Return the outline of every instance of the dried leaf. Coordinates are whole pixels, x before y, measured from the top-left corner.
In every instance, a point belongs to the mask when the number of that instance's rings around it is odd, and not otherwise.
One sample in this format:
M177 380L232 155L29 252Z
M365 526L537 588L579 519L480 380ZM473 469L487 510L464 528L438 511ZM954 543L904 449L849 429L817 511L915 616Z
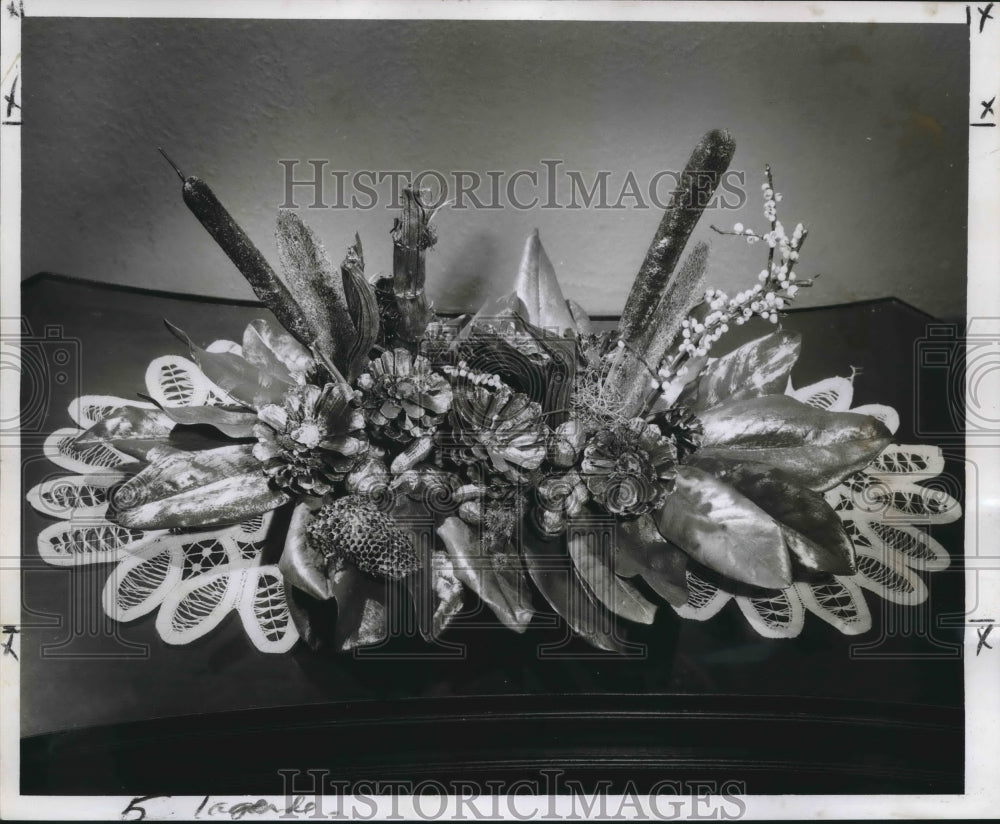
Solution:
M375 288L364 278L364 261L360 237L357 234L355 244L349 248L341 267L344 290L351 317L357 333L348 356L347 377L349 381L354 381L367 365L369 353L378 339L380 332L380 314Z
M657 526L661 534L702 564L737 581L765 588L784 588L792 581L791 563L779 526L761 509L731 486L700 469L690 466L680 466L677 471L674 490L667 498L657 518Z
M580 576L601 603L616 614L626 619L645 624L653 623L657 607L648 601L636 587L616 575L611 563L611 545L601 547L603 534L598 530L583 530L572 526L567 538L568 551Z
M483 555L478 540L469 526L458 517L448 517L437 531L444 543L452 563L456 578L475 593L496 615L506 626L518 632L524 632L532 618L534 611L531 605L528 584L520 568L513 566L497 568L491 559Z
M575 322L578 334L583 335L592 334L595 330L594 325L589 315L583 307L577 302L571 299L567 299L566 304Z
M651 516L645 515L636 520L619 522L616 526L617 543L614 562L616 574L628 578L639 576L661 597L673 606L683 606L688 600L686 568L688 555L661 536Z
M421 635L428 643L438 638L463 607L463 587L456 575L453 564L447 553L439 550L423 552L423 562L419 570L405 579L411 597Z
M113 415L97 423L76 437L73 442L73 447L81 449L100 444L110 446L131 457L143 460L150 450L164 445L174 425L173 421L160 410L135 407L122 407Z
M525 529L522 536L522 549L531 578L551 606L579 636L598 649L624 653L624 639L620 637L618 627L612 614L596 597L582 580L564 549L562 542L544 540Z
M253 437L253 429L258 420L257 415L252 412L231 410L216 406L187 406L183 407L163 407L163 413L174 423L184 425L205 425L213 427L229 438L243 439Z
M308 350L292 336L276 325L263 318L252 320L245 329L242 342L243 356L252 364L286 383L292 384L296 383L294 376L307 374L313 364L313 360Z
M290 520L283 550L278 566L283 576L287 586L294 586L317 600L329 600L333 595L325 558L310 546L307 539L306 527L312 517L315 506L304 501L295 506Z
M744 464L708 458L700 458L696 453L691 464L708 472L733 486L781 525L786 542L794 560L805 570L840 575L849 575L856 572L854 546L844 527L843 523L821 494L800 487L774 468L756 464Z
M276 235L284 282L315 334L314 344L318 353L329 360L341 373L347 369L349 355L356 333L349 311L342 276L333 266L323 247L314 234L292 210L279 210Z
M651 381L657 378L653 371L666 354L680 330L683 320L703 296L708 253L707 244L699 243L676 274L670 278L659 301L644 324L634 330L631 337L625 341L627 346L608 377L607 384L610 390L622 398L623 414L632 415L640 413L650 392Z
M333 575L331 582L331 591L337 604L337 615L336 624L331 640L336 649L346 651L359 647L382 643L389 638L389 614L387 606L390 583L385 579L374 579L361 572L352 564L347 564Z
M147 454L148 466L120 487L115 496L117 523L131 528L156 529L199 526L220 523L237 523L280 506L289 500L287 495L272 488L248 445L234 445L200 452L187 452L166 448L155 448Z
M526 241L513 293L523 302L527 313L525 319L533 325L559 335L569 332L577 335L578 327L557 280L554 268L543 247L536 228Z
M251 408L257 408L267 403L279 403L288 385L263 371L244 358L230 352L210 352L194 343L185 332L172 324L165 321L167 328L177 337L188 346L192 357L206 377L230 395L237 401Z
M798 333L779 331L749 342L705 366L700 372L698 382L689 385L680 402L696 413L706 410L725 402L784 392L790 372L799 355L802 337Z
M797 483L815 491L826 491L869 464L891 440L891 434L880 421L867 416L844 412L826 412L783 395L770 395L725 404L699 414L704 429L700 456L764 464L784 471Z
M388 639L390 630L388 608L390 584L384 579L376 579L363 574L352 564L347 563L330 577L330 597L324 601L313 598L297 587L286 587L286 601L293 621L302 639L315 651L328 646L337 651L349 651L358 647L380 644Z

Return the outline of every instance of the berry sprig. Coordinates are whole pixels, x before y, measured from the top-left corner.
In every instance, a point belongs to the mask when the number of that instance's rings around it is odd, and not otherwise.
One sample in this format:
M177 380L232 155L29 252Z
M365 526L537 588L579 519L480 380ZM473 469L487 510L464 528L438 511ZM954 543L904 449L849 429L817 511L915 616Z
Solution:
M764 215L771 229L762 234L737 222L729 232L712 225L711 229L720 234L743 237L750 246L762 241L768 246L767 266L760 271L757 284L731 297L720 289L710 288L705 293L704 300L690 316L682 321L679 341L674 352L665 358L658 371L664 390L675 378L683 378L687 372L686 364L690 359L706 357L714 344L734 325L742 325L756 316L777 325L780 312L792 301L800 288L812 286L814 279L799 279L795 269L808 232L800 222L796 225L790 237L778 216L778 205L783 195L775 190L770 166L765 166L766 179L761 185Z

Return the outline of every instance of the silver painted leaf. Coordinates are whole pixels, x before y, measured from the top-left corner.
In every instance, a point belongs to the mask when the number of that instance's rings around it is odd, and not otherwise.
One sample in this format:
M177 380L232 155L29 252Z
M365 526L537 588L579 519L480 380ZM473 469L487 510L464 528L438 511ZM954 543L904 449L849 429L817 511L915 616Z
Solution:
M791 562L779 527L766 513L731 486L705 471L692 466L680 466L677 472L674 490L667 498L656 520L660 533L703 565L737 581L765 588L780 588L790 585L792 578Z
M826 491L869 464L892 439L884 424L874 418L847 412L828 412L809 406L784 395L769 395L724 404L699 414L703 428L703 440L699 453L702 457L761 463L784 471L799 484L815 491Z

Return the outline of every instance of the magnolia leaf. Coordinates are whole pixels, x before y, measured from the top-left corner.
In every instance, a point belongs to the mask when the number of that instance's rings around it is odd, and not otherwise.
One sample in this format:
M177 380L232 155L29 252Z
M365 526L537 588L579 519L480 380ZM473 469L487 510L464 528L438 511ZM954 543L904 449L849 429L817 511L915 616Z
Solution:
M421 568L405 579L414 607L421 636L429 642L437 639L463 607L463 588L455 573L454 565L446 552L435 550L423 553L423 562Z
M333 595L330 580L327 573L327 563L322 554L311 547L307 539L306 527L313 515L314 506L306 502L296 504L290 520L282 554L278 566L287 585L296 587L317 600L329 600Z
M337 615L336 624L331 640L337 649L344 651L363 646L369 646L384 642L389 636L389 614L387 607L389 583L387 579L375 579L364 574L352 564L347 564L334 573L331 580L331 591L337 604Z
M387 608L388 582L384 579L376 579L363 574L352 564L346 564L330 577L330 599L317 600L296 587L286 587L286 601L294 624L301 638L315 651L328 646L337 651L348 651L358 647L375 645L383 642L389 638L389 614Z
M295 385L295 375L305 375L313 365L313 360L307 348L278 326L263 318L252 320L245 328L242 341L243 357L262 371L287 384Z
M72 443L73 448L85 449L97 445L107 445L135 459L144 459L149 451L155 447L164 446L174 425L173 421L160 410L125 406L116 411L113 415L95 424L76 437Z
M779 331L749 342L705 366L701 371L697 383L690 384L680 402L697 413L727 401L732 401L772 394L782 394L786 386L789 374L799 355L801 344L801 334Z
M677 470L674 490L667 498L657 518L657 525L661 534L703 565L737 581L765 588L784 588L792 581L791 563L779 526L760 508L729 485L701 469L690 466L680 466Z
M687 577L686 572L688 555L661 536L651 516L644 515L635 520L619 522L616 526L615 574L628 578L639 576L661 597L673 606L684 606L688 600Z
M452 516L445 519L437 531L444 543L451 561L456 578L475 593L496 615L499 620L509 628L523 633L532 619L534 611L531 605L528 584L520 568L512 565L497 568L492 559L482 553L478 538L467 524L457 517Z
M280 403L287 388L287 384L264 372L244 358L231 352L210 352L194 343L186 333L166 320L166 327L177 337L189 347L191 356L205 376L237 401L251 408L256 408L267 403Z
M884 424L874 418L847 412L829 412L809 406L784 395L767 395L723 404L698 415L704 428L699 456L764 464L784 471L798 484L816 491L826 491L866 466L891 442L891 436Z
M380 330L380 315L375 288L364 278L364 262L360 236L356 234L355 244L349 248L341 267L345 297L356 332L348 355L347 376L349 381L355 380L367 366L369 353L379 336Z
M356 332L347 303L342 275L335 269L320 242L294 211L283 209L278 212L276 238L285 284L315 334L314 344L318 352L341 371L345 371Z
M648 601L636 587L616 575L610 562L611 547L601 547L602 532L592 529L585 530L575 529L569 533L567 539L568 551L580 576L601 603L617 615L639 623L652 624L655 618L656 606Z
M581 579L560 541L547 541L538 537L526 527L522 536L522 549L531 578L551 606L579 636L597 648L617 652L624 652L624 639L619 637L617 625L613 616Z
M152 449L147 455L148 466L120 487L113 498L117 509L115 519L120 525L132 528L153 529L199 526L220 523L237 523L280 506L289 500L288 495L271 487L249 445L235 445L199 452L187 452L165 448Z
M184 425L205 425L213 427L227 437L239 439L254 437L253 429L258 420L257 416L254 412L231 410L216 406L189 406L185 407L163 407L163 413L174 423Z
M733 486L781 525L783 536L794 561L808 571L844 575L853 574L856 570L854 546L840 518L821 494L798 486L779 471L764 465L734 462L701 457L696 453L690 464L710 473Z
M526 241L515 285L514 293L524 304L526 311L525 319L533 325L562 335L567 332L578 333L578 327L564 297L551 262L543 247L536 228Z

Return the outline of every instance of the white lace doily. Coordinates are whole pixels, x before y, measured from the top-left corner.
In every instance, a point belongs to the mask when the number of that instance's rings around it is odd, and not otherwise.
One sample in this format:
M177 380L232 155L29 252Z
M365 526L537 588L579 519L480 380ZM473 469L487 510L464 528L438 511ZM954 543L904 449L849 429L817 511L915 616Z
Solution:
M270 512L234 526L188 531L128 529L105 520L109 490L125 476L115 470L130 458L105 445L77 448L71 442L80 433L126 406L152 408L149 404L106 395L85 395L73 401L68 411L77 426L56 430L46 440L43 453L55 464L73 474L45 481L28 491L27 500L38 511L59 520L38 535L38 553L48 563L60 566L115 563L102 594L104 610L117 621L131 621L158 609L156 628L164 642L183 645L205 635L235 610L251 642L264 653L289 651L299 637L286 606L282 576L276 565L261 565L262 548L272 520ZM864 471L825 495L841 518L856 547L858 572L852 576L836 576L823 585L798 583L768 598L737 597L688 572L689 602L675 611L686 619L707 620L733 599L756 632L770 638L791 638L800 634L809 611L845 634L861 634L872 626L863 590L898 604L917 605L928 597L922 574L948 568L950 555L922 528L960 518L960 504L948 493L920 485L943 472L942 451L930 446L892 444ZM153 359L146 372L147 394L167 407L228 403L233 401L187 358L171 355ZM880 418L893 433L899 426L898 414L888 406L870 405L851 408L854 387L848 378L831 378L787 393L803 402L832 411L852 411ZM241 352L238 343L217 340L208 350Z

